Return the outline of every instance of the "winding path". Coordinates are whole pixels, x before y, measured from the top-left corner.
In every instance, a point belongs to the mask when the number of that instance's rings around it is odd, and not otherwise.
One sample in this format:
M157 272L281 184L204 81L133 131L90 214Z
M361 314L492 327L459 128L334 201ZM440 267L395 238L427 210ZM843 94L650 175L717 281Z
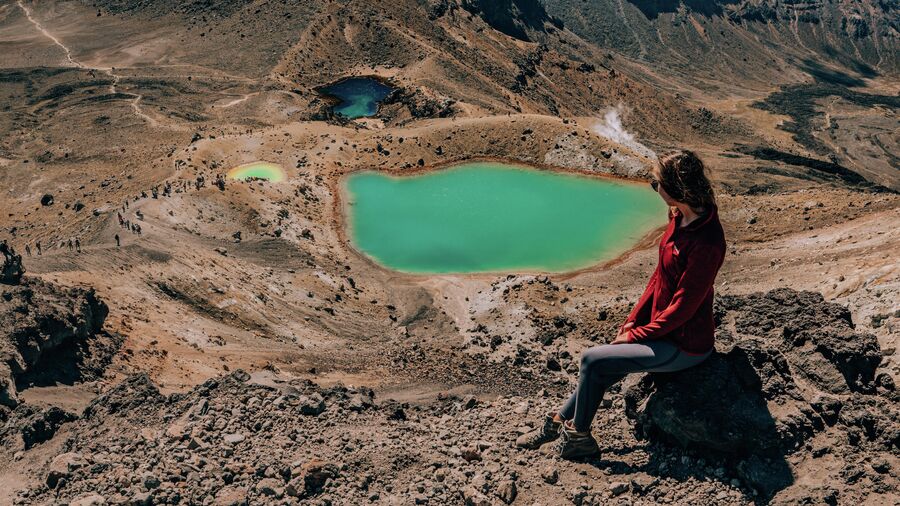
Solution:
M45 29L32 15L29 9L23 4L22 0L17 0L17 4L23 11L29 21L45 36L51 40L65 52L66 58L71 64L73 66L80 68L87 68L86 66L77 61L73 58L70 50L59 40Z
M113 67L90 67L80 62L73 57L71 50L56 37L48 31L33 17L31 12L24 4L22 0L17 0L17 3L24 13L26 17L35 27L39 31L65 52L66 59L72 66L83 69L100 71L113 78L109 88L111 94L120 94L132 97L130 101L130 105L135 114L146 121L152 126L156 127L159 126L159 122L142 111L139 104L143 97L142 95L129 92L120 92L117 86L122 77L116 74L115 75Z

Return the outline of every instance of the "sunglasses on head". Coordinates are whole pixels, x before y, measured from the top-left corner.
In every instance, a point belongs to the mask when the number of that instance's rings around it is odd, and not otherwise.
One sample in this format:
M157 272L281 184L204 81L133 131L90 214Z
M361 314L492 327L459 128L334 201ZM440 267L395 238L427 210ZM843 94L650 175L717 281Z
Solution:
M651 178L650 185L653 190L658 192L659 182L656 180Z

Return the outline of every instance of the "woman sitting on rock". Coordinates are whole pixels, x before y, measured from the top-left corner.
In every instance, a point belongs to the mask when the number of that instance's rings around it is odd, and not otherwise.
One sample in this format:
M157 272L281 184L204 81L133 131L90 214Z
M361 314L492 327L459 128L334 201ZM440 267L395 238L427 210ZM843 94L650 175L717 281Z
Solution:
M669 223L660 241L658 264L644 292L610 344L591 347L582 353L577 389L557 412L547 414L541 428L521 436L517 441L517 446L533 449L560 437L557 449L562 458L570 459L599 456L600 450L590 431L591 423L607 389L631 372L672 372L694 366L704 361L713 351L715 324L713 318L713 284L726 252L724 233L718 218L715 197L701 160L692 151L678 151L663 156L652 172L651 186L669 206Z

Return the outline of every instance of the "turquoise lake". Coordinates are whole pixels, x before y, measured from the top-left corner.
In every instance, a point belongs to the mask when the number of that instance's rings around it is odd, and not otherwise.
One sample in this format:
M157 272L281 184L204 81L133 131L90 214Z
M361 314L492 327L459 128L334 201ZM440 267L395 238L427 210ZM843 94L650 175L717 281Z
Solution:
M379 103L387 97L393 89L377 80L369 78L349 78L320 89L323 93L334 96L341 101L332 108L334 112L350 119L354 119L367 116L372 116L377 113Z
M353 246L385 267L409 273L465 273L519 270L557 272L579 269L617 256L631 247L651 230L666 223L666 205L648 185L579 176L492 162L475 162L417 175L398 177L370 171L353 174L345 180L349 233Z

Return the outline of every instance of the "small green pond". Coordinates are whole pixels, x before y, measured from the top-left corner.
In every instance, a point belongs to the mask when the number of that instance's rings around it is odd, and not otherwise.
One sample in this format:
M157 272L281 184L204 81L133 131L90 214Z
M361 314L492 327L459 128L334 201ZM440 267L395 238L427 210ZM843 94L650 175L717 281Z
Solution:
M285 180L285 174L283 169L278 165L266 162L253 162L236 167L227 172L227 178L234 180L243 180L251 178L256 178L268 180L274 182L279 182Z
M345 179L346 211L350 238L353 246L387 268L413 273L461 273L507 271L516 269L555 272L573 270L616 257L631 247L649 231L666 223L666 205L648 185L585 177L492 162L475 162L418 175L397 177L369 171L354 174Z
M376 115L379 103L390 94L393 88L375 79L361 77L363 78L348 78L328 86L321 88L321 92L338 98L340 102L332 108L335 113L351 119Z

